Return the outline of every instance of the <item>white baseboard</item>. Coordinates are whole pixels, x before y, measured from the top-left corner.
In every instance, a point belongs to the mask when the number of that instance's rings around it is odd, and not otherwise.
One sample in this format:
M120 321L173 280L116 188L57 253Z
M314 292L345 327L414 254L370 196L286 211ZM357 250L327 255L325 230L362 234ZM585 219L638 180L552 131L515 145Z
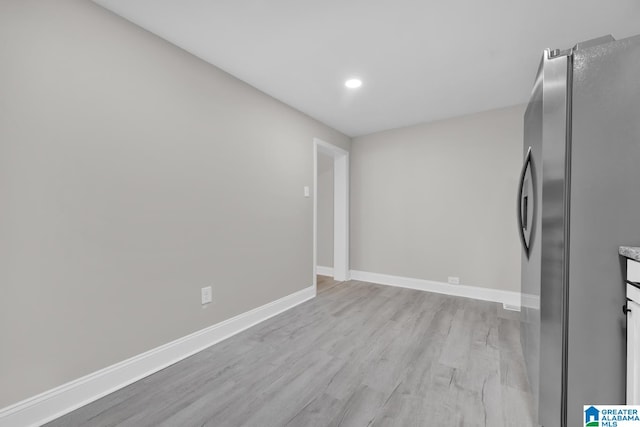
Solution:
M452 285L447 283L428 280L411 278L375 273L353 270L351 270L351 279L386 285L406 288L456 296L464 297L487 301L497 302L519 307L521 303L520 293L516 292L473 286L461 285Z
M334 277L333 267L319 266L317 266L316 269L316 273L319 275Z
M65 384L0 410L0 427L14 427L39 426L152 374L267 319L283 312L316 296L316 289L312 286L267 304L196 332Z

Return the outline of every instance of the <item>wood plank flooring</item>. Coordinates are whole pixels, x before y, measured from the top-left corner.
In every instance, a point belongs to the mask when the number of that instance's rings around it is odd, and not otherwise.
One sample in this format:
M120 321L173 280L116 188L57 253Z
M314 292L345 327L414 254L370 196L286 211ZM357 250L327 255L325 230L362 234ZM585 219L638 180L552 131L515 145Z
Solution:
M342 282L334 280L333 277L320 275L317 275L317 292L323 292L341 283L343 283Z
M520 345L518 320L504 312L498 304L354 281L336 283L319 293L317 297L161 371L52 422L47 426L213 426L217 427L258 426L360 426L531 427L531 403Z

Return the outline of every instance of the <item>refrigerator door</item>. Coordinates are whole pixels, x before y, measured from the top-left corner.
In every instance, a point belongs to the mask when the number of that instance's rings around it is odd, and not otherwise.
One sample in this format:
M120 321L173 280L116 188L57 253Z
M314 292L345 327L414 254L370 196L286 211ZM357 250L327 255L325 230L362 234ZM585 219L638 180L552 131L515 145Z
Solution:
M543 123L542 132L543 148L542 153L541 244L540 317L540 369L538 394L539 398L539 423L545 427L566 427L566 422L566 335L567 274L566 263L567 259L568 205L567 201L570 151L568 128L569 78L570 57L562 55L552 57L548 49L544 54L543 65L542 116Z
M519 191L517 217L520 236L523 242L521 260L522 269L521 278L522 295L521 304L521 342L525 359L530 386L535 408L532 417L537 419L537 400L540 369L540 296L541 248L539 234L541 224L540 206L541 194L540 172L539 167L542 163L542 90L543 68L541 62L524 119L524 160ZM528 192L533 202L527 201L527 211L531 209L531 217L526 219L529 235L527 240L524 231L524 204L522 187L526 179L530 180Z
M531 173L535 198L532 226L528 257L524 249L522 256L521 338L532 396L534 401L534 416L544 427L559 427L563 418L564 386L563 374L564 370L565 325L564 316L565 202L567 95L568 60L566 56L551 57L550 51L546 50L543 56L528 107L525 114L524 133L524 150L531 150Z

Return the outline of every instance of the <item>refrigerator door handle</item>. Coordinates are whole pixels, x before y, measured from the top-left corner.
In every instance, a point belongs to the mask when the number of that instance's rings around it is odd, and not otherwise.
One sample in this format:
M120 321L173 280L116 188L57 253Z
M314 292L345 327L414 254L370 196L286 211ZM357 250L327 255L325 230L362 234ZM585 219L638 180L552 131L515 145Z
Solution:
M517 202L518 206L517 211L519 236L524 250L527 257L529 256L529 242L528 242L525 234L529 226L527 219L525 216L528 215L528 205L526 210L523 209L523 200L524 188L527 171L531 166L531 147L529 147L521 170L518 189L518 195ZM527 206L529 203L527 199Z

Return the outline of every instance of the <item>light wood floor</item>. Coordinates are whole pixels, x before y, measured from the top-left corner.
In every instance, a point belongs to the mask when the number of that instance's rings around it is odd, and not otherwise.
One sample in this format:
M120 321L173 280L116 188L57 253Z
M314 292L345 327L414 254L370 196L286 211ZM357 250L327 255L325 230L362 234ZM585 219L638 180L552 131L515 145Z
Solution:
M335 280L331 277L329 276L317 275L317 292L323 292L343 282L340 282Z
M491 426L526 427L531 425L531 405L519 340L519 325L498 304L354 281L338 283L319 293L316 298L93 403L52 422L49 426L231 426L429 426L456 427Z

